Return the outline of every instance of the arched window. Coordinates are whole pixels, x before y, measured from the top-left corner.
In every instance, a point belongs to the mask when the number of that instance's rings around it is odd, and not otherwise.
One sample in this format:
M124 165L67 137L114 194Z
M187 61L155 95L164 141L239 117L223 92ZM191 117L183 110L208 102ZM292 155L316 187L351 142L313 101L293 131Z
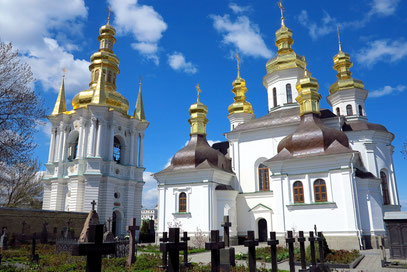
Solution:
M267 166L263 165L265 164L260 164L258 168L259 182L259 191L266 191L270 190L269 181L269 172Z
M293 185L294 199L294 203L304 203L304 198L303 185L301 181L296 181Z
M359 112L359 116L363 116L363 110L361 105L359 105L358 108Z
M69 143L68 148L68 161L72 161L76 158L78 149L78 143L79 135L78 135Z
M179 199L179 212L186 212L187 210L187 201L186 194L187 193L183 192L181 194L180 192Z
M276 107L277 105L277 98L276 89L274 86L273 91L273 107Z
M95 72L94 81L97 81L99 77L99 70L98 68Z
M338 106L336 109L336 115L339 116L340 116L340 109Z
M350 104L346 106L347 116L352 116L353 114L352 106Z
M322 179L316 179L314 183L314 192L315 202L326 202L327 200L326 185L324 180Z
M380 173L381 183L383 198L383 204L386 205L390 205L390 200L388 187L387 176L384 171L381 171Z
M286 84L286 89L287 103L292 103L292 95L291 84Z
M122 148L120 140L116 137L114 137L113 152L113 160L117 162L118 163L120 163L121 159L121 155Z

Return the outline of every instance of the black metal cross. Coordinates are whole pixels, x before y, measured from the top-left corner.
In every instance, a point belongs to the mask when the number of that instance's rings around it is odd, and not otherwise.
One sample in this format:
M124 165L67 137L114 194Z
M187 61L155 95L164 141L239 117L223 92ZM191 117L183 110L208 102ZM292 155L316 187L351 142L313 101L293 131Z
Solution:
M163 253L164 255L164 252L168 252L169 256L167 272L178 272L179 270L179 251L182 250L186 249L187 245L185 242L180 242L180 229L178 228L169 228L169 242L160 244L160 249Z
M102 262L102 255L114 254L116 250L116 243L103 243L103 230L104 224L99 224L97 225L90 225L90 233L94 233L94 242L82 243L76 245L72 250L72 256L87 256L86 271L91 272L101 272Z
M255 240L254 233L254 231L248 231L248 240L244 241L244 246L247 247L248 247L249 267L249 271L252 272L256 272L256 253L255 249L257 245L258 247L259 242Z
M307 271L306 266L306 257L305 246L305 242L306 238L304 237L304 233L303 231L299 231L299 238L297 239L300 244L300 248L301 264L301 270L300 268L299 272L303 272Z
M108 232L112 231L111 230L111 223L112 219L110 217L107 219L108 225Z
M183 264L185 267L189 267L191 265L188 261L188 242L190 239L190 237L188 237L187 232L183 232L183 237L181 239L185 244L186 245L183 251L184 255L183 254L184 259L183 260Z
M94 199L91 203L92 207L93 212L95 209L96 202Z
M32 246L31 261L34 262L38 264L39 260L39 256L40 255L36 254L36 233L33 233L32 240Z
M219 232L219 230L212 230L211 233L210 242L206 243L205 244L205 249L207 250L211 250L211 270L212 272L216 272L220 271L220 249L224 248L225 247L225 243L220 241Z
M295 238L293 238L293 232L291 231L287 231L287 235L286 242L288 244L289 254L289 260L290 272L295 272L294 255L294 246Z
M131 225L127 226L126 228L129 233L129 255L127 261L127 265L130 266L136 261L135 254L135 249L136 239L135 241L136 235L136 231L140 229L140 227L138 226L136 226L136 218L133 218L131 222Z
M314 236L314 232L312 231L309 232L309 237L308 239L310 243L311 259L311 268L315 269L316 267L315 249L315 244L316 238Z
M162 252L162 264L161 268L163 269L167 269L167 247L165 245L169 240L167 234L167 232L163 232L163 237L159 239L161 243L160 244L160 248ZM164 246L161 246L162 245Z
M225 247L229 247L230 245L230 240L229 229L232 225L230 221L229 220L229 216L224 216L224 222L220 225L223 227L224 231L224 237Z
M267 241L267 244L270 245L271 249L271 257L272 271L278 271L277 262L277 246L279 243L279 242L276 238L276 232L270 232L270 240Z

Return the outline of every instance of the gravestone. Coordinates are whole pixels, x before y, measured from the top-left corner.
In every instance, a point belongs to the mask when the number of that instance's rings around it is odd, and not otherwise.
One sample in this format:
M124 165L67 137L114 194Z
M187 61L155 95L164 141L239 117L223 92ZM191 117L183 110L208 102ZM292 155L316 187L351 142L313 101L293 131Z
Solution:
M191 266L191 263L188 262L188 240L190 240L190 237L188 237L187 232L183 232L183 237L180 239L185 243L185 247L183 251L183 266L186 268Z
M224 248L225 247L225 243L220 241L219 232L219 230L212 230L211 233L210 241L209 243L205 243L205 249L207 250L211 250L211 271L214 272L219 272L220 270L220 249Z
M288 244L289 258L289 262L290 272L295 272L294 254L294 246L295 238L293 238L293 232L291 231L287 231L287 235L286 242Z
M36 233L33 233L32 238L32 246L31 257L31 261L37 263L38 265L39 260L39 256L40 255L36 254Z
M43 223L43 228L41 232L40 241L43 245L44 244L48 243L48 236L47 227L48 223L46 222Z
M131 223L132 224L126 227L126 228L129 233L129 253L127 261L127 265L130 266L136 261L135 252L135 247L136 241L135 239L136 235L136 231L140 229L140 227L138 226L136 226L136 218L133 218Z
M7 250L8 248L8 238L7 227L3 227L1 236L0 237L0 249L3 250Z
M299 231L299 236L298 241L300 245L300 249L301 265L301 270L300 268L299 272L304 272L308 271L306 268L306 257L305 246L305 242L306 238L304 237L304 233L303 231Z
M179 270L179 252L180 250L184 250L187 246L185 242L180 242L180 237L179 228L169 228L169 241L165 243L160 243L160 249L162 253L166 252L169 256L168 260L167 269L166 271L171 272L178 272Z
M271 249L270 254L271 252L271 259L272 271L278 271L277 264L277 246L279 243L279 242L276 238L276 232L270 232L270 240L267 241L267 244L270 245Z
M255 240L254 233L254 231L248 231L248 240L244 241L244 246L247 247L248 247L248 253L249 267L249 271L252 272L256 272L256 253L255 249L257 245L258 247L259 242Z
M95 235L95 234L91 232L95 230L94 229L93 227L92 230L90 226L99 224L99 217L97 213L94 208L96 204L94 200L90 203L92 204L92 209L89 213L85 221L85 223L80 235L79 239L79 243L92 242ZM103 234L103 230L102 228L102 232Z
M159 239L161 243L160 244L160 249L163 248L161 251L162 251L162 266L159 267L162 269L167 269L167 247L165 246L161 246L161 244L166 244L169 240L167 236L167 232L163 232L163 237Z
M108 227L107 226L107 230L104 234L103 239L104 242L113 242L115 241L113 233L111 231L111 221L112 221L110 217L107 221Z
M98 225L93 225L83 226L89 230L87 233L92 236L85 239L88 242L82 242L78 244L73 248L72 253L73 256L86 256L86 272L101 272L102 264L102 256L105 255L114 254L116 250L115 247L115 243L103 243L103 224L96 224Z
M222 271L231 271L232 267L236 266L235 259L235 249L234 247L230 247L230 234L229 230L232 225L230 221L229 220L229 216L224 216L224 220L222 224L220 225L223 227L224 231L224 238L225 248L221 249L220 252L220 264Z

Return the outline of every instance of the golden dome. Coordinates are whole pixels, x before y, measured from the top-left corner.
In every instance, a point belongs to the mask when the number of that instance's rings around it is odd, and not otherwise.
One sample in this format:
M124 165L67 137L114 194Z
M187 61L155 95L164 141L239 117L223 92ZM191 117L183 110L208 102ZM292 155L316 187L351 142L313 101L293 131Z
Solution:
M206 106L202 103L199 100L199 94L201 91L199 84L196 87L198 95L197 100L197 102L191 105L189 109L190 119L187 121L189 122L191 126L190 135L196 135L194 134L202 135L206 136L206 125L208 121L207 117L206 117L208 110L207 106Z
M317 80L313 77L311 75L306 69L303 77L297 81L296 87L298 92L298 95L296 99L300 106L300 116L309 113L320 114L319 106L319 102L321 98L321 96L318 92L319 85Z

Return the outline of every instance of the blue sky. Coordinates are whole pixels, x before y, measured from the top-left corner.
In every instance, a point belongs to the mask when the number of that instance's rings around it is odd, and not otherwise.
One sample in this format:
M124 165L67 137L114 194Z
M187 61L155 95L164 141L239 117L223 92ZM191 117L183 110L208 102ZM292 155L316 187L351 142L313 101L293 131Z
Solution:
M35 85L50 113L54 105L61 79L63 67L67 69L65 85L69 110L73 95L87 87L90 77L88 69L90 55L98 49L98 28L107 22L107 7L111 5L112 13L111 23L117 30L115 52L119 58L121 72L117 79L118 90L129 100L131 114L136 101L139 77L143 76L143 97L146 116L151 125L146 129L144 163L147 172L143 203L148 208L156 203L156 183L149 175L164 168L173 154L181 148L189 138L188 106L196 100L195 85L199 82L202 90L201 101L209 107L208 139L215 141L224 141L223 133L228 132L227 106L233 102L232 82L236 77L236 63L232 56L238 51L241 59L241 75L246 80L248 89L247 98L252 104L257 118L267 114L267 101L266 90L262 85L266 61L275 55L275 32L280 26L280 12L276 1L205 1L111 0L105 1L6 0L0 2L0 37L2 41L12 41L23 57L31 66L36 80ZM366 103L366 110L369 122L384 124L396 137L393 143L395 147L394 159L400 198L407 207L407 161L400 152L403 142L407 141L404 108L406 102L407 77L406 73L407 47L407 3L401 0L325 1L310 0L306 1L284 1L286 25L293 30L294 49L297 53L306 57L309 71L319 80L321 97L321 108L331 108L326 101L329 86L336 80L332 57L338 52L336 25L341 28L342 49L351 55L354 65L352 69L354 78L363 80L370 93ZM44 164L47 160L49 144L49 124L39 128L36 138L38 146L36 154Z

